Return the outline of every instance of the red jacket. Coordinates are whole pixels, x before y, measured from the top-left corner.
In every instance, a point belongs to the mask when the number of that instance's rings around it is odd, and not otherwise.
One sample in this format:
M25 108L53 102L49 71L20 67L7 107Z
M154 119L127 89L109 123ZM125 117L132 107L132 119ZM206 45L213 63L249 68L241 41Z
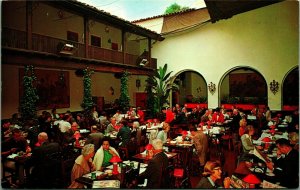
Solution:
M223 123L225 119L224 120L224 115L221 113L218 114L216 111L214 114L213 112L212 118L212 122L217 123L217 122L222 123Z

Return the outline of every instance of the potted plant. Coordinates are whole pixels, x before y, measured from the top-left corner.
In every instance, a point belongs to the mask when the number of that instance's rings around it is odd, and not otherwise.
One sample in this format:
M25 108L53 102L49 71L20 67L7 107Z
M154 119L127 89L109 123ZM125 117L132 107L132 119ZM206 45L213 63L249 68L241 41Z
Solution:
M130 74L129 72L125 71L122 74L122 75L120 79L121 80L120 95L118 102L120 109L124 112L129 109L130 105L130 99L128 89L128 78Z
M91 91L91 85L92 81L91 76L94 72L87 67L87 68L83 70L83 88L84 92L83 97L83 101L81 105L85 112L86 117L91 115L91 108L92 108L94 103L93 102Z
M25 66L23 80L23 95L21 98L20 106L19 109L21 117L24 121L36 118L37 116L37 105L39 98L37 91L33 84L37 79L34 72L34 67L31 65L27 66Z
M166 63L163 67L159 67L156 71L153 76L151 76L146 80L147 82L146 89L148 89L148 93L149 91L151 96L153 93L153 99L147 99L147 105L151 104L152 102L153 106L154 104L152 112L155 113L159 113L163 107L169 104L168 98L169 96L170 91L173 90L177 89L177 87L175 83L171 83L170 78L172 71L171 72L167 72L167 65Z

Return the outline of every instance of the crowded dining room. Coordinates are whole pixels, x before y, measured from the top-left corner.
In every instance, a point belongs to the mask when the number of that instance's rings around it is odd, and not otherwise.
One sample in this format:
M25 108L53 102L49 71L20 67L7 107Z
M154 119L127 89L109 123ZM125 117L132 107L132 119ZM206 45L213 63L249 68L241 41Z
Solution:
M273 189L280 188L295 189L299 187L299 1L282 0L214 1L208 0L193 0L202 3L202 8L182 7L175 3L178 9L148 17L142 14L138 19L130 21L110 13L106 6L98 6L77 0L43 1L1 1L1 187L5 189L73 189L109 188L130 189L216 189L220 188L243 189Z

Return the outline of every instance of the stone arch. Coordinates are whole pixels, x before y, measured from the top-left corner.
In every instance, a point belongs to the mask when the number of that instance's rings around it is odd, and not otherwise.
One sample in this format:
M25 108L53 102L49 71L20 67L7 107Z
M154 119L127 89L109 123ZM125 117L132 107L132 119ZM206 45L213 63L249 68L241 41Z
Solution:
M256 69L252 67L248 66L244 65L246 66L240 66L234 67L225 72L222 76L219 82L218 87L218 106L219 104L219 107L226 97L224 97L226 93L221 91L227 87L225 87L224 80L228 80L228 94L229 98L232 98L233 103L236 99L236 103L244 103L248 101L251 102L252 99L254 105L255 104L263 104L267 105L268 91L268 85L266 81L264 76ZM243 96L248 92L251 95L251 89L243 90L243 88L237 93L240 93L239 98L234 99L234 97L230 97L230 93L234 93L233 87L230 88L229 77L231 72L232 74L233 72L237 72L234 74L240 74L241 76L245 73L245 74L250 73L255 73L250 75L247 75L246 77L250 76L251 79L256 80L258 80L255 82L259 82L264 87L261 87L257 84L251 84L252 86L257 85L255 86L260 88L259 89L255 89L260 92L257 94L263 94L263 97L256 97L252 98ZM245 83L241 82L241 84L248 84L250 83ZM241 80L244 80L242 76Z
M295 109L299 108L299 66L295 66L288 71L283 78L282 82L281 83L282 99L281 103L282 107L282 110L291 111Z
M189 93L187 94L185 91L185 94L180 96L180 98L184 98L182 97L188 95L194 95L193 100L195 100L195 98L199 98L199 102L202 95L202 100L206 99L207 102L208 91L207 93L207 83L205 79L202 74L197 71L190 69L186 69L178 72L174 75L171 78L171 83L178 83L178 81L185 82L193 82L192 80L193 78L198 80L199 78L200 82L198 83L200 83L195 90L195 86L198 84L191 84L193 83L185 84L185 85L189 86L190 90L189 92L195 92L193 93ZM175 103L174 96L175 96L174 92L171 92L171 98L170 100L171 106ZM186 81L181 81L183 76L186 76L184 75L189 75L190 78L189 81L187 79L183 79ZM185 103L182 99L177 102L177 103L181 104ZM197 95L196 91L198 92L199 96L200 97L197 97ZM178 89L181 90L183 89Z

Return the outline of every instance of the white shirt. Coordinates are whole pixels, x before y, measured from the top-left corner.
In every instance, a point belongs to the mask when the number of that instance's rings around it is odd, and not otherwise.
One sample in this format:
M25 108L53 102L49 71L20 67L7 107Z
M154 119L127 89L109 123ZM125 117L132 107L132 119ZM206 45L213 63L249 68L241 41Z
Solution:
M60 121L59 122L59 128L62 133L64 133L71 129L71 124L69 122L62 120Z

